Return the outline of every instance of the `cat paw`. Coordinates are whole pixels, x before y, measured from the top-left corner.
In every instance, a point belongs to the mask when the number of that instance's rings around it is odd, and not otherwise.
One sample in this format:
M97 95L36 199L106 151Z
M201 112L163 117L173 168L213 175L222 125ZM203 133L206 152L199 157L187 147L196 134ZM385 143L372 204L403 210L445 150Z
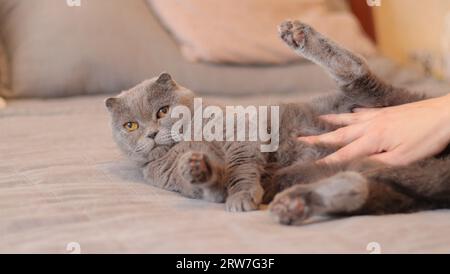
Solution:
M289 46L294 49L300 49L304 48L307 39L307 35L312 29L310 26L300 22L301 21L284 21L279 27L279 33L282 40Z
M193 184L200 184L209 182L212 176L212 170L208 159L206 155L200 152L189 152L182 156L180 167L180 171L182 176L189 182Z
M302 186L296 186L276 195L274 199L269 206L269 211L272 216L280 223L286 225L300 225L304 221L310 217L312 213L312 208L308 205L306 197L310 192Z
M249 192L240 192L232 195L227 198L225 206L226 206L226 210L230 212L244 212L258 210L261 202L262 197L262 193L257 197L253 197L256 195L253 195Z
M356 172L343 172L313 184L303 185L296 185L276 195L273 202L269 206L269 211L279 223L287 225L299 225L311 217L316 216L343 214L353 214L359 210L367 201L369 194L368 181L360 174Z

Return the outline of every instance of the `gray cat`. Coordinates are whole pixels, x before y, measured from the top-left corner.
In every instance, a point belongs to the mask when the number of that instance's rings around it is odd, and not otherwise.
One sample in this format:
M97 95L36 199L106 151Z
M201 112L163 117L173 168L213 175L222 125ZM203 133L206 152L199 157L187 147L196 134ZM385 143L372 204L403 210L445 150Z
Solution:
M146 180L162 188L179 192L185 196L217 202L226 202L227 209L231 211L256 210L261 202L270 203L270 212L281 224L299 225L312 216L322 215L333 216L396 213L450 207L450 149L435 157L408 166L394 167L371 161L359 160L332 165L316 164L316 161L336 151L337 147L311 145L297 141L295 137L321 134L335 130L336 126L318 119L319 115L335 113L347 113L358 107L385 107L403 104L425 99L424 95L411 93L406 90L390 86L373 75L363 60L324 37L309 26L296 21L283 23L280 27L281 38L299 54L323 67L336 80L340 92L305 103L284 104L280 106L279 137L279 149L272 153L261 153L257 144L246 142L175 142L171 136L170 129L174 122L169 116L171 109L178 104L192 108L193 93L177 84L168 74L163 74L115 97L107 99L106 104L112 116L113 135L120 149L142 166Z
M263 157L259 151L255 142L175 142L172 132L172 127L177 120L171 118L170 111L179 105L188 106L193 114L193 92L178 85L169 74L163 73L157 78L148 80L116 97L107 99L106 104L112 116L113 137L122 151L142 167L145 179L156 186L169 190L179 192L183 195L191 198L202 199L214 202L226 202L226 206L229 211L248 211L257 209L262 200L263 190L260 183L261 169L265 166Z

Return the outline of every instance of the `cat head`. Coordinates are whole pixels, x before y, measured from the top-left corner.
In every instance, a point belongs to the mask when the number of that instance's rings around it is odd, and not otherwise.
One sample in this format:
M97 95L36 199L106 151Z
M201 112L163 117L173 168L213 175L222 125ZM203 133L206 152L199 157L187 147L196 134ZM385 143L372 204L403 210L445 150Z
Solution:
M106 99L105 104L111 116L111 121L114 140L122 151L131 159L139 163L143 164L161 156L177 142L172 138L171 129L176 120L172 119L170 114L172 109L176 106L183 105L192 109L194 95L193 92L177 84L168 73L163 73L158 77L147 80L129 90L123 92L118 96Z

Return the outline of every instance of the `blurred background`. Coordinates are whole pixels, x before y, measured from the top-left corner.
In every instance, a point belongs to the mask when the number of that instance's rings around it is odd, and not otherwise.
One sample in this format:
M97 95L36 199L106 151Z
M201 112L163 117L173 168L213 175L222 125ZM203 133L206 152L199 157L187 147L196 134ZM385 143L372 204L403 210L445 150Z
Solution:
M374 70L389 81L400 84L406 80L392 77L391 66L398 65L413 67L427 76L444 81L450 80L449 58L450 30L450 0L229 0L225 1L191 0L109 0L0 0L0 77L2 89L0 94L8 98L39 97L56 97L87 94L119 92L163 71L171 72L180 82L202 94L238 95L316 91L333 88L332 84L327 77L288 49L277 36L277 25L286 19L302 20L347 48L366 57L373 66Z
M377 41L378 46L381 52L387 56L401 63L409 63L414 60L419 61L430 70L438 77L445 77L448 81L450 78L450 0L433 0L429 1L411 0L385 0L380 7L372 9L374 15ZM420 58L418 60L413 57Z

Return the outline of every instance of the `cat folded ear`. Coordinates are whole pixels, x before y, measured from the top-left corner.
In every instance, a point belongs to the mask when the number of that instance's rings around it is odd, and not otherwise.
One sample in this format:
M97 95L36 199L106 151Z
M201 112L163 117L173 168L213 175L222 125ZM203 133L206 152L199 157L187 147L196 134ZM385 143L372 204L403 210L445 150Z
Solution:
M107 98L105 101L105 105L110 111L116 108L116 107L119 103L119 99L116 97L110 97L112 98Z
M164 72L159 75L157 81L156 79L156 83L162 86L169 87L174 87L176 84L172 77L169 73Z

